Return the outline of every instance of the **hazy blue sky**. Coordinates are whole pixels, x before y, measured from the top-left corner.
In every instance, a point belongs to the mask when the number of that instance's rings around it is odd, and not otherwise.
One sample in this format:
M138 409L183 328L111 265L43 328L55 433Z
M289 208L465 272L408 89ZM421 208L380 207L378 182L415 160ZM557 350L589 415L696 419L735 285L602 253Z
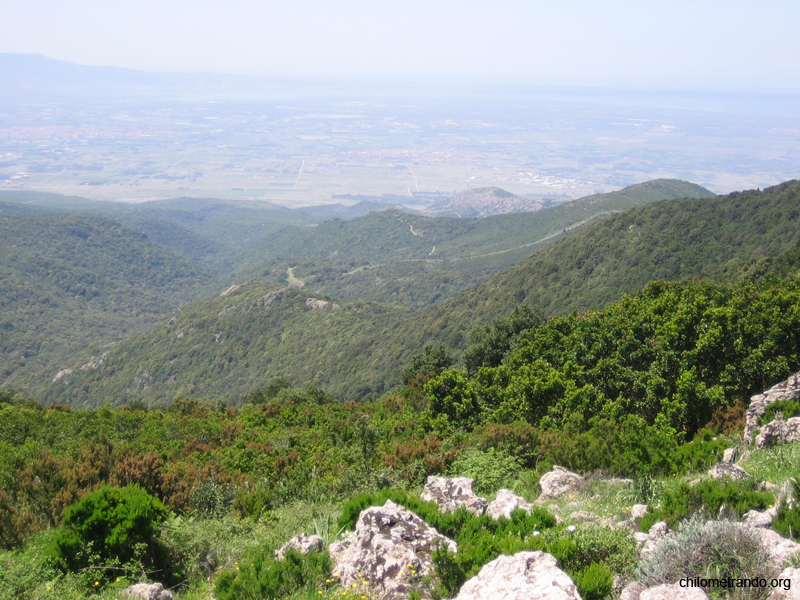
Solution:
M0 52L35 53L82 64L122 66L151 71L200 71L262 75L398 79L436 77L504 82L737 90L746 91L800 89L800 0L535 0L401 0L213 0L0 0Z

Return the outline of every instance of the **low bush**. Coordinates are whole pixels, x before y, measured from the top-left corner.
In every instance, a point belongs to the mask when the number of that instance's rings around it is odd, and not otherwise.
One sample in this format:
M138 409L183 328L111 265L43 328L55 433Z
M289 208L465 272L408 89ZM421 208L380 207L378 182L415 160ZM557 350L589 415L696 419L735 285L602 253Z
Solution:
M677 488L663 491L660 506L656 508L650 507L640 522L640 529L647 532L654 523L665 520L671 527L692 514L702 512L716 517L723 505L728 513L737 517L752 509L763 510L774 503L774 495L770 492L757 491L755 482L751 480L737 483L727 479L707 479L693 486L683 481Z
M63 571L75 571L89 567L94 568L98 577L105 576L110 579L124 565L134 562L145 571L158 571L166 566L166 553L156 540L159 524L167 518L169 513L162 503L137 486L128 486L124 488L101 487L65 509L62 524L53 537L50 553Z
M215 583L215 597L219 600L273 600L290 596L303 589L330 587L331 559L326 551L316 551L303 555L293 549L289 549L284 560L280 561L274 559L272 549L262 548L245 556L240 565L236 565L234 569L225 571L218 576Z
M764 425L774 420L779 412L785 420L786 419L796 416L800 416L800 402L789 400L781 400L767 406L764 415L758 419L759 425Z
M794 502L790 504L786 503L781 504L772 525L772 529L784 537L797 541L800 537L800 503L797 502L800 500L800 484L796 478L791 479Z
M759 536L751 529L741 527L738 523L727 521L718 521L708 528L702 518L696 516L680 524L675 536L669 536L660 543L654 552L643 560L639 570L639 580L648 587L677 581L685 577L751 579L757 577L769 580L777 575L777 571L771 568L766 551L762 545ZM764 598L769 591L769 587L737 588L735 598ZM718 588L704 590L710 594L720 593Z
M613 587L613 574L607 565L603 563L593 563L585 569L574 574L573 579L580 592L581 596L584 600L603 600L609 596Z
M501 488L511 488L521 469L521 462L516 458L502 451L495 450L491 448L485 451L475 448L468 448L454 462L450 469L450 475L468 477L474 480L474 489L477 494L484 495L491 495Z

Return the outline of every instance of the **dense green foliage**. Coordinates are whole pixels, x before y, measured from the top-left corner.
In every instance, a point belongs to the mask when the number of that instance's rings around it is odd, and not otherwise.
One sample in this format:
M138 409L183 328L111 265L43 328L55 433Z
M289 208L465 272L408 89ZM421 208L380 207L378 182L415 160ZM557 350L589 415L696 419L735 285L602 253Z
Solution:
M626 297L601 311L553 319L530 333L499 367L481 369L473 378L451 369L427 384L431 415L445 427L469 428L484 422L508 423L520 420L559 431L564 426L588 429L604 420L619 424L633 415L658 428L668 427L692 435L711 420L716 411L728 408L800 367L800 287L794 284L716 286L705 284L670 284L655 281L634 297Z
M196 266L113 221L99 216L33 214L0 217L0 251L3 257L0 273L0 381L40 392L62 368L78 368L89 362L92 355L101 356L107 343L140 330L204 291L210 279Z
M717 517L722 506L730 517L738 518L751 509L764 510L776 501L772 492L759 491L755 481L737 482L729 480L706 479L692 486L682 481L677 488L664 491L660 499L660 505L656 508L650 506L647 513L640 523L640 528L645 532L657 521L665 521L672 527L689 516L703 511L706 517Z
M264 261L252 274L271 282L286 283L288 268L311 289L348 301L367 300L420 308L443 301L509 267L538 250L597 219L631 207L671 198L689 197L700 198L714 195L700 186L677 180L654 180L609 193L591 196L533 213L498 215L482 219L432 218L391 210L372 213L352 221L332 220L312 229L290 228L266 239L257 251Z
M161 571L164 566L164 551L158 547L155 539L159 524L167 518L168 512L161 502L136 485L120 488L103 486L64 509L62 523L52 542L52 551L61 568L66 571L91 567L99 570L94 579L104 572L117 576L116 568L137 559L147 571Z
M291 549L287 551L285 560L279 561L272 556L272 550L261 550L252 552L243 559L242 564L229 571L224 572L215 580L215 597L221 600L277 600L288 596L306 587L327 587L326 582L330 577L332 565L327 552L314 551L304 556Z

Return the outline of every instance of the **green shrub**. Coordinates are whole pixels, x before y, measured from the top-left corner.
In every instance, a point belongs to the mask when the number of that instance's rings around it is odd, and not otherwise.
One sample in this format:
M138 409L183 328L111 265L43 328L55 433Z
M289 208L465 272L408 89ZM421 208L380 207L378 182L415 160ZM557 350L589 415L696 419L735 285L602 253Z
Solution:
M499 488L511 488L521 469L521 464L518 459L504 452L490 448L485 451L475 448L468 448L456 459L450 469L451 475L456 476L468 477L474 479L474 489L477 494L488 495L495 493Z
M724 451L729 445L726 439L722 437L717 437L710 429L703 429L695 435L693 440L678 447L676 451L674 461L675 467L673 472L682 473L706 469L718 463Z
M781 400L767 406L764 415L757 420L760 425L764 425L774 420L779 412L786 419L800 415L800 402L789 400Z
M167 518L169 513L162 503L136 485L123 488L101 487L65 509L61 528L54 535L50 551L63 571L77 570L87 567L105 567L111 569L136 560L147 570L158 569L164 566L165 557L156 540L159 524Z
M613 587L613 574L607 565L603 563L593 563L581 571L574 573L573 579L580 593L583 600L603 600L609 596Z
M792 539L796 541L800 538L800 502L800 484L795 477L791 480L795 501L791 506L786 503L781 504L771 528L784 537Z
M704 512L709 515L716 515L724 505L728 513L738 517L752 509L763 510L774 503L774 495L769 492L756 491L754 481L736 483L728 479L707 479L693 486L683 482L674 490L668 490L663 493L660 507L656 508L650 507L640 523L641 531L647 531L656 522L665 521L672 527L678 522L695 513Z
M271 549L262 548L245 557L235 569L224 571L215 581L215 597L219 600L273 600L289 596L304 588L308 588L312 586L321 588L326 587L332 567L331 559L326 551L316 551L303 555L292 549L287 550L285 560L279 561L274 559Z

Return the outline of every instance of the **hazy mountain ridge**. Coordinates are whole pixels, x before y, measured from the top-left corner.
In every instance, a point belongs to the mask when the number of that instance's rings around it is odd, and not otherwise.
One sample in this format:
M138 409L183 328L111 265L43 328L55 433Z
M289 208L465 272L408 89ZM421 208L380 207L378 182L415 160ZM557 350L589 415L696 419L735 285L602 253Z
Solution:
M465 190L448 199L435 201L423 213L433 216L456 216L460 218L485 217L494 215L523 212L534 212L543 208L546 204L540 200L523 198L497 187L485 187Z

